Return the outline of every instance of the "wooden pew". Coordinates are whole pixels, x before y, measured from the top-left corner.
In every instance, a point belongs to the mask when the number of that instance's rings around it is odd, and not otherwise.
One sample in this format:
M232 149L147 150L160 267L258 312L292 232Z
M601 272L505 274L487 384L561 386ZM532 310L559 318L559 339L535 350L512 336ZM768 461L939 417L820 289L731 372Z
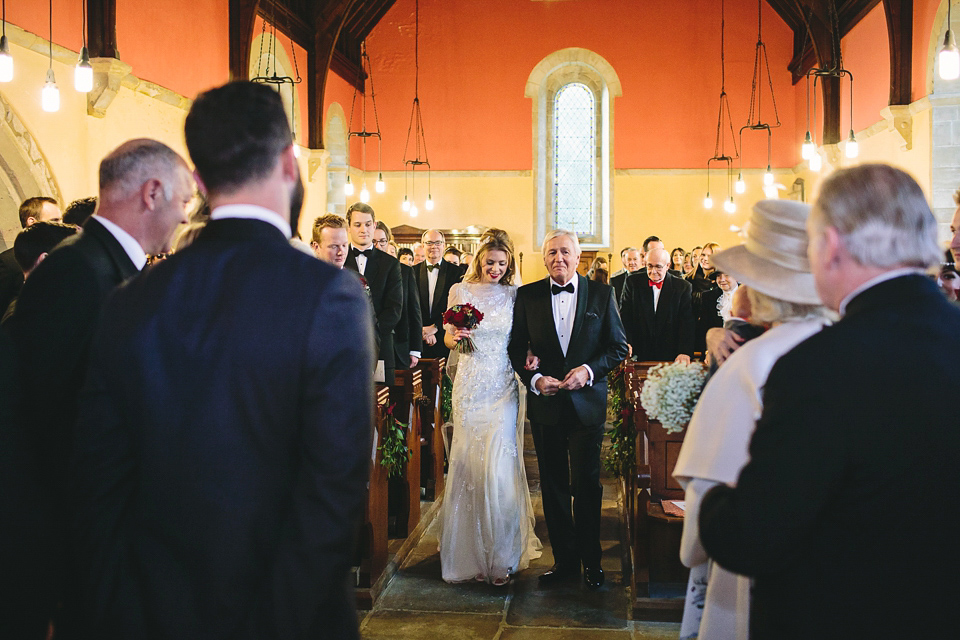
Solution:
M441 409L441 389L443 373L446 363L445 357L436 359L421 359L418 367L422 374L423 395L425 400L420 408L421 442L421 486L424 488L424 500L435 500L444 493L444 474L445 452L443 441Z
M359 564L357 580L357 602L363 608L370 608L376 597L374 590L388 563L387 501L387 471L381 464L383 457L379 449L372 449L372 462L364 520L359 538ZM387 412L390 401L390 387L377 383L375 402L375 438L374 447L380 447L387 427Z
M391 504L389 511L396 514L396 532L399 537L407 537L420 521L420 507L421 433L419 403L422 396L422 373L419 369L395 371L395 383L390 388L390 402L395 404L394 415L399 421L408 423L406 442L411 454L403 473L397 482L401 488L396 492L390 491L391 500L396 496L397 504Z

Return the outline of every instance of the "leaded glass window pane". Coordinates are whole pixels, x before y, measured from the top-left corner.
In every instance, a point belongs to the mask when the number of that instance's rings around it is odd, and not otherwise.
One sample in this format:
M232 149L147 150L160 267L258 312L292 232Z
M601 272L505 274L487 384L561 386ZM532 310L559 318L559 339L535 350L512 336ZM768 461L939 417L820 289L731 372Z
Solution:
M554 129L554 195L555 227L573 230L579 235L594 235L594 210L596 167L596 128L595 99L593 93L585 84L571 83L560 88L555 98Z

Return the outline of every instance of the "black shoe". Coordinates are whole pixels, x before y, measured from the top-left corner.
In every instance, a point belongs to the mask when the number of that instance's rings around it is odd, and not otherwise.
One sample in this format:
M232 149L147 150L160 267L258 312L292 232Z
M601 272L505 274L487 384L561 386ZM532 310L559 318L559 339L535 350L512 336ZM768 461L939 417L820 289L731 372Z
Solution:
M589 589L594 590L598 589L605 583L604 571L599 567L585 567L583 575L585 584Z
M575 565L568 565L557 563L546 572L539 576L539 583L546 586L571 581L576 581L580 575L579 567Z

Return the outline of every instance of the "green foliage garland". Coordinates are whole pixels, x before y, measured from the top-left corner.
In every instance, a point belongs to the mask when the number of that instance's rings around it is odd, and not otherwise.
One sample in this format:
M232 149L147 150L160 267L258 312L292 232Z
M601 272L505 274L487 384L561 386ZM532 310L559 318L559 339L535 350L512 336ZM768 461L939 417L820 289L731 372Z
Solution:
M636 436L633 420L633 408L627 400L626 395L625 368L621 365L608 375L608 384L610 391L609 409L612 416L612 422L613 428L610 432L611 447L604 462L605 469L616 477L622 477L632 472L635 467L635 446Z
M442 375L441 384L441 403L440 405L442 422L445 424L451 420L452 412L452 392L453 382L449 375L444 371Z
M381 465L387 468L388 477L400 476L412 454L406 443L406 431L409 425L398 421L394 415L395 404L391 404L387 411L388 415L386 429L382 443L378 448L382 455Z

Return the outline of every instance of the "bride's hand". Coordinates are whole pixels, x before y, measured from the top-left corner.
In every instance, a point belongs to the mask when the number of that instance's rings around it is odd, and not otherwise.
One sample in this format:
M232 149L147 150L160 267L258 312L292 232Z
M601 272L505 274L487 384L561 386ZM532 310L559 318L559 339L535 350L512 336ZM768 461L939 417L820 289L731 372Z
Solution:
M534 371L538 369L540 361L538 357L536 356L528 348L525 364L525 369L529 371Z
M472 331L468 329L461 329L459 328L454 331L453 337L456 342L459 342L466 338L470 337Z

